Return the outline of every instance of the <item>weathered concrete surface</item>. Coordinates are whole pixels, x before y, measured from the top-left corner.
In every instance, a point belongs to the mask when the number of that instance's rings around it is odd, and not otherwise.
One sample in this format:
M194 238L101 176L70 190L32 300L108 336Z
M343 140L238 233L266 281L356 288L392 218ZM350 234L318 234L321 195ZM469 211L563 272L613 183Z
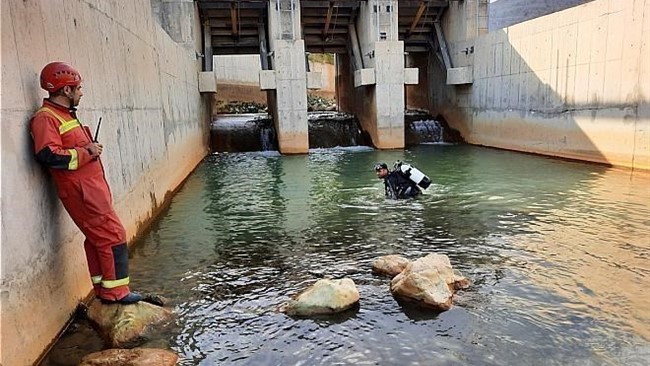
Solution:
M272 113L278 138L279 149L282 154L298 154L307 153L309 149L307 115L307 90L306 69L304 55L304 40L275 40L273 48L275 55L273 62L277 86L272 92L276 98L269 100L269 109Z
M594 0L539 0L535 1L525 0L491 0L489 7L488 28L490 31L499 29L542 16L563 10L567 8L582 4Z
M166 196L180 184L207 152L209 124L206 105L199 94L197 73L201 69L194 50L200 50L196 35L200 25L194 24L194 47L187 43L178 44L154 21L149 0L125 1L57 0L49 1L30 1L9 0L1 2L2 108L2 258L0 299L2 308L1 348L0 363L4 365L28 365L34 362L67 321L78 303L91 289L83 248L83 238L59 203L50 178L34 159L28 128L28 120L46 95L39 87L38 73L46 63L56 60L68 61L79 69L84 79L84 93L79 112L80 120L94 128L99 117L103 117L100 139L105 147L102 158L117 210L131 239L163 202ZM180 14L187 19L192 14Z
M256 85L259 92L259 71L261 70L260 55L219 55L214 58L215 63L214 67L218 82L224 85ZM311 72L320 72L322 76L322 86L319 91L331 97L333 95L335 87L335 66L331 64L313 61L309 61L309 67ZM222 90L218 89L220 95Z
M259 72L261 69L260 55L219 55L214 57L214 68L218 82L226 84L247 85L254 85L259 87Z
M440 65L430 65L430 85L437 85L433 92L433 114L442 114L452 127L458 129L469 143L589 161L646 170L650 168L650 41L650 0L620 1L597 0L474 38L461 26L453 23L462 4L451 6L445 21L445 32L454 66L474 66L473 85L467 86L445 87ZM474 52L462 52L473 46Z
M334 97L335 88L336 86L335 84L336 68L334 64L324 63L319 62L309 61L309 70L312 72L317 72L321 74L322 83L322 87L320 89L310 91L314 94L317 94L325 97L332 98Z

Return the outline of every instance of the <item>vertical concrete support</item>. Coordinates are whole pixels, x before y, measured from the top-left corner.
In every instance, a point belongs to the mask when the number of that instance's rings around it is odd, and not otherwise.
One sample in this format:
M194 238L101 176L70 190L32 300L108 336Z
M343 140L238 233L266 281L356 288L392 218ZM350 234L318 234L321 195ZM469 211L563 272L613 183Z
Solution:
M378 41L375 45L375 53L376 57L375 70L376 83L375 87L376 121L376 134L371 134L373 141L379 149L404 148L404 109L405 105L404 90L404 44L400 41Z
M269 7L269 41L271 56L271 66L275 73L275 89L270 91L269 106L272 112L277 133L280 152L284 154L294 154L307 153L309 148L307 114L307 79L305 61L305 47L300 28L300 0L270 0Z
M353 23L349 25L349 30L351 50L353 54L353 58L354 62L355 70L363 68L363 65L359 43L359 42L356 30L356 25Z
M359 15L356 26L362 55L362 63L366 69L374 69L374 84L372 78L366 78L367 72L355 72L355 85L359 85L356 98L364 103L358 103L357 115L363 127L370 135L375 146L380 149L404 148L404 110L405 100L404 93L405 71L403 42L398 40L398 2L394 0L372 0L361 4Z

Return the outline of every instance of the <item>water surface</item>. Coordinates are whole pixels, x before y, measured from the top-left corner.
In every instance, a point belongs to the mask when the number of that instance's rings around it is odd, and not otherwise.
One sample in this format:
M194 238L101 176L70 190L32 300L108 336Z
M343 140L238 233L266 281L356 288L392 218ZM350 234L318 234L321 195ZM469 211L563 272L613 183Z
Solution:
M650 359L650 296L645 288L650 282L650 181L649 176L598 166L462 145L423 145L407 151L377 151L363 148L315 150L305 156L280 156L274 153L230 153L208 156L173 199L169 209L133 249L131 261L133 288L161 293L170 299L177 314L177 321L144 346L171 348L183 357L182 365L500 365L509 364L554 365L642 365ZM457 293L452 310L438 314L398 304L389 292L389 279L370 274L371 262L380 255L401 254L413 260L432 252L449 255L453 266L473 281L470 289ZM353 278L361 295L359 308L334 317L294 319L275 311L285 300L324 276ZM375 178L372 166L379 161L391 163L397 159L411 162L430 176L433 183L420 199L393 202L383 197L383 184ZM101 343L82 321L60 341L45 365L59 365L101 348Z

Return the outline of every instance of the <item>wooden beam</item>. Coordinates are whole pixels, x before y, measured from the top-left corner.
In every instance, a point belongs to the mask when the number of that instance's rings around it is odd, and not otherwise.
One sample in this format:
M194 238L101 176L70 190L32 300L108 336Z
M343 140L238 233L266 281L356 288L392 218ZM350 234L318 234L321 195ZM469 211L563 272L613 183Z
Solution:
M300 4L302 8L324 8L329 7L332 0L328 1L319 1L305 0L301 0ZM333 0L338 7L350 7L355 8L357 7L366 0Z
M333 4L334 3L330 2L327 12L325 23L322 35L324 39L325 39L329 30L330 23L333 11Z
M237 9L236 11L235 3L231 3L231 9L230 14L231 12L231 18L232 32L233 36L237 36L238 34L237 14Z
M198 4L200 10L221 9L229 9L233 3L237 1L212 0L213 1L199 1ZM267 9L268 0L246 0L248 1L238 2L239 8L256 9Z
M400 9L401 8L408 7L413 7L419 4L420 0L400 0L398 1ZM449 0L428 0L428 4L429 6L438 7L445 7L449 6Z
M415 29L419 21L427 6L425 1L420 1L419 7L415 16L408 32L407 31L407 36L414 32Z

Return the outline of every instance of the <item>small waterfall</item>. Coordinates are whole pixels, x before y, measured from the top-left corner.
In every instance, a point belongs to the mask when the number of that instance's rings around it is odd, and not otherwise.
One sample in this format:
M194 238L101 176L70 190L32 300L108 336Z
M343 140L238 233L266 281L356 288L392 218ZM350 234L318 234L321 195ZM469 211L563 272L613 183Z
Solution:
M211 141L212 151L217 152L273 151L278 151L277 135L271 117L266 114L238 114L236 115L218 115L211 125ZM357 146L361 145L370 146L368 137L363 134L358 120L354 115L337 112L309 112L308 117L309 148L325 148Z
M409 146L425 143L458 143L465 142L459 132L451 128L442 117L436 118L425 112L419 111L407 111L405 114L405 133L406 145Z
M273 125L269 126L261 126L259 130L260 132L260 139L262 147L262 151L272 151L277 150L277 142L276 144L277 138Z
M271 151L278 151L276 133L271 118L266 114L239 114L237 115L218 115L211 125L211 143L212 151L219 152Z
M414 132L420 138L421 142L440 143L444 142L444 128L438 121L434 120L424 120L420 121L415 121L411 123L412 129Z
M308 118L308 124L309 142L310 148L323 148L342 147L364 145L368 145L363 137L359 122L354 115L340 112L310 112Z

